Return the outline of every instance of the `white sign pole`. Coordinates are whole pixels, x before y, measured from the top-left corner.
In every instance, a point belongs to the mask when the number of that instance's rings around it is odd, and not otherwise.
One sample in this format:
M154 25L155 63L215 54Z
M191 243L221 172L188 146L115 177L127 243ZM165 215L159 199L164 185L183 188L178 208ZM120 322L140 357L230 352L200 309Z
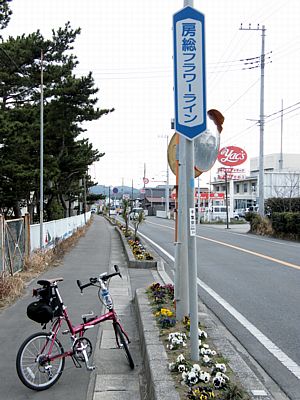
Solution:
M183 136L181 142L185 141L185 153L186 171L179 176L180 180L179 184L186 187L186 196L187 202L186 206L189 211L188 227L184 226L182 230L187 232L188 252L189 290L190 325L191 351L191 359L195 361L199 361L198 320L197 268L195 225L195 203L194 194L195 190L194 179L194 144L193 139L198 136L206 130L206 103L205 70L204 31L204 15L193 8L193 0L184 0L184 8L174 15L173 20L174 62L174 75L175 113L175 130ZM185 295L181 290L180 296Z

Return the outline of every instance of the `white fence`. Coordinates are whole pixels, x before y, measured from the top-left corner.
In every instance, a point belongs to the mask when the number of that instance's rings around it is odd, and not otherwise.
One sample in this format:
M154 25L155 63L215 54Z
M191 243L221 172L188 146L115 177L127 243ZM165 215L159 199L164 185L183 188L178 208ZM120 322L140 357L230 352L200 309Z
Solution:
M85 225L89 220L91 216L91 212L87 212L87 213L63 219L43 223L43 244L44 248L53 248L57 240L63 240L69 237L79 228ZM40 248L40 224L30 225L30 250L33 251Z

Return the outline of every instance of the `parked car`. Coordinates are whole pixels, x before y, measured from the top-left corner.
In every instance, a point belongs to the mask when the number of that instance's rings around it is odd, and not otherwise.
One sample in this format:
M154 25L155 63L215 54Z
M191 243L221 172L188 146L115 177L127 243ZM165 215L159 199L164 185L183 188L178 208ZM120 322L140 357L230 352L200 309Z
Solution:
M110 217L112 215L116 215L117 213L116 207L115 206L111 206L113 207L110 207L109 213Z
M258 213L258 206L249 206L251 207L240 209L236 209L235 211L239 216L240 217L245 218L245 214L249 212L253 212Z
M135 220L138 219L139 215L144 212L143 208L139 207L135 207L137 208L133 208L129 215L129 219L131 220Z
M212 220L221 220L225 221L227 217L226 211L226 207L224 206L214 206L209 209L208 208L206 209L204 214L205 220L208 220L209 218ZM233 213L233 217L235 220L239 220L240 218L239 214L235 211ZM228 209L228 216L230 220L230 213Z

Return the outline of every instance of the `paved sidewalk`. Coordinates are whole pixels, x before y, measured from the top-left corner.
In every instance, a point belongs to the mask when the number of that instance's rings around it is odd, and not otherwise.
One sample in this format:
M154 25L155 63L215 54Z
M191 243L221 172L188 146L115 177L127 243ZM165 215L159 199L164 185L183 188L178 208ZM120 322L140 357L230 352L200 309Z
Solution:
M110 264L112 268L115 263L119 266L123 279L116 277L110 280L110 291L113 298L115 308L124 328L129 335L131 341L129 349L135 363L135 369L131 370L126 359L124 351L117 349L112 324L108 322L103 324L99 331L98 339L95 351L94 362L97 368L93 373L97 376L90 383L90 395L87 399L98 400L130 400L142 400L147 399L147 383L145 378L144 367L141 352L140 340L136 317L136 313L134 309L133 298L136 288L146 287L155 281L151 271L147 270L134 270L129 272L126 262L119 236L114 227L109 225L111 237L111 255ZM93 223L100 223L96 221Z

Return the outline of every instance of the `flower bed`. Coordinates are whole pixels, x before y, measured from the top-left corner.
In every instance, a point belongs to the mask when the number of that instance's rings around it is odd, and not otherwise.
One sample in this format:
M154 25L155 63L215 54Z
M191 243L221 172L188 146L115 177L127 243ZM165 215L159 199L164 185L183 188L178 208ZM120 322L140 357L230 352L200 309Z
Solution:
M194 363L190 360L189 353L189 332L190 322L189 317L185 317L182 322L176 322L175 316L174 289L173 285L165 285L163 286L158 283L154 283L148 288L147 292L157 324L160 330L160 337L164 343L169 362L168 367L174 379L176 388L179 393L181 399L204 400L212 398L221 400L232 399L249 399L249 397L241 387L236 383L232 372L226 365L226 361L213 347L209 339L204 327L199 324L199 363Z
M126 239L127 242L131 249L132 253L136 260L153 260L153 256L149 253L145 247L141 242L139 239L135 240L134 239L132 230L128 230L126 236L126 227L118 222L117 225L118 227L121 231Z

